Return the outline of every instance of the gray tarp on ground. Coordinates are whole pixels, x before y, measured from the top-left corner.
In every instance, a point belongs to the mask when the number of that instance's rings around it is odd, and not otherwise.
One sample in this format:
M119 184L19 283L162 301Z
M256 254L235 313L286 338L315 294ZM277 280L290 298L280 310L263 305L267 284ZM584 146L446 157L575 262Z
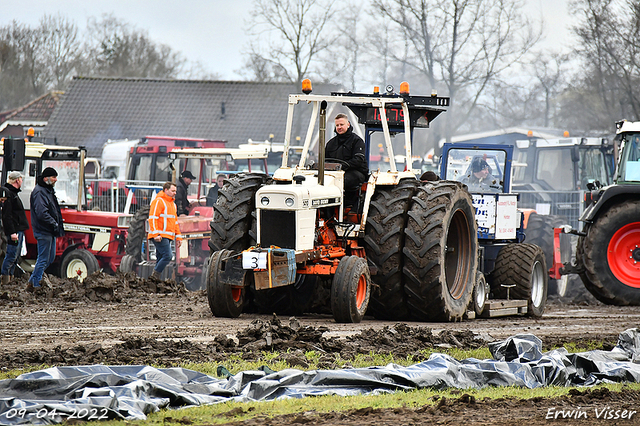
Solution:
M222 380L197 372L180 368L157 369L147 366L103 366L59 367L23 374L16 378L0 381L0 424L53 424L78 416L81 420L114 419L145 419L147 414L163 408L175 408L228 401L269 400L279 398L298 398L328 394L351 395L423 388L479 388L487 386L520 386L530 388L552 385L565 386L592 385L604 382L640 382L640 330L630 329L620 334L617 346L610 351L593 351L571 354L563 349L542 353L541 340L531 334L519 335L488 345L494 360L467 359L460 361L443 354L434 354L426 361L407 367L391 364L386 366L354 369L304 371L289 369L273 373L268 371L246 371Z

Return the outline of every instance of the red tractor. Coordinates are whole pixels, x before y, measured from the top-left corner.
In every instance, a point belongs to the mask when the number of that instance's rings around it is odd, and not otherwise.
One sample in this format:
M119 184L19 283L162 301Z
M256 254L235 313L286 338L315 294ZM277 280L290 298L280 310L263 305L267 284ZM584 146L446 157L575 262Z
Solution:
M47 272L62 277L83 279L88 275L102 269L112 273L116 271L125 252L125 243L130 215L86 210L85 187L84 182L85 148L48 145L38 142L38 138L26 139L2 138L2 182L6 182L6 177L9 171L16 170L23 172L24 180L20 196L30 221L30 195L42 170L47 167L53 167L58 173L58 179L55 189L62 213L65 235L56 239L56 259ZM27 254L22 257L25 270L32 268L37 257L37 243L30 229L25 234Z
M210 224L214 215L214 207L207 200L209 192L215 183L217 174L241 171L267 173L268 150L259 146L242 149L216 148L187 148L173 150L170 154L173 170L177 174L187 169L197 177L189 187L189 198L191 202L188 216L179 216L178 221L183 242L175 259L173 267L166 268L161 277L165 279L172 277L174 272L177 279L185 284L186 288L193 291L204 289L208 272L209 256ZM146 225L150 208L146 206L136 212L131 222L129 235L126 248L127 254L123 260L121 267L122 272L134 271L144 279L150 275L155 265L155 256L154 245L147 245ZM149 188L145 190L158 193L161 187Z
M222 148L226 147L226 141L164 136L145 136L136 145L130 148L127 156L118 157L122 163L116 168L126 171L127 182L145 186L149 186L153 182L163 182L172 180L172 175L170 153L175 150L186 148ZM92 207L102 210L111 210L114 206L118 206L118 211L123 211L125 205L124 201L131 189L125 186L125 181L117 182L115 190L111 182L102 181L98 183L97 188L93 188L94 195ZM135 212L139 208L150 205L152 191L146 190L140 190L135 193L131 203L131 213ZM118 200L112 199L114 193L118 193ZM189 169L191 165L182 165L185 169ZM111 161L111 167L113 170L115 162Z

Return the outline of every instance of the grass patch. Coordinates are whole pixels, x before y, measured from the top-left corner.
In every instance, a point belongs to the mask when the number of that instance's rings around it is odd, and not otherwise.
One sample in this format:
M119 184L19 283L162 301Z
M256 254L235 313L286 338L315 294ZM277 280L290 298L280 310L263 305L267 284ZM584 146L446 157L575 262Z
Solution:
M525 399L538 397L547 398L559 397L568 394L571 388L555 387L532 389L513 387L493 387L482 389L468 389L464 390L454 389L440 391L425 389L390 394L342 397L336 396L324 396L301 399L242 403L238 402L227 402L214 405L174 410L165 410L149 415L147 421L127 421L126 425L138 425L157 424L193 422L193 424L218 424L257 418L272 418L276 416L288 414L343 412L369 407L377 409L401 407L411 409L436 405L441 398L456 399L465 394L471 395L479 401L493 400L502 398ZM640 384L604 384L589 389L607 388L615 392L629 389L640 390ZM122 421L100 422L101 425L123 425Z

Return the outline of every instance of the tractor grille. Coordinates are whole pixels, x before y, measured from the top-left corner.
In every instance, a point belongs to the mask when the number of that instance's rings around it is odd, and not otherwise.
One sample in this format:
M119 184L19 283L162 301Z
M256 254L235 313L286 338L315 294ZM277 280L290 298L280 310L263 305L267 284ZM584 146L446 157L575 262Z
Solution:
M260 241L262 247L269 247L273 245L283 248L295 249L296 238L295 211L286 211L260 210L260 222L261 228Z

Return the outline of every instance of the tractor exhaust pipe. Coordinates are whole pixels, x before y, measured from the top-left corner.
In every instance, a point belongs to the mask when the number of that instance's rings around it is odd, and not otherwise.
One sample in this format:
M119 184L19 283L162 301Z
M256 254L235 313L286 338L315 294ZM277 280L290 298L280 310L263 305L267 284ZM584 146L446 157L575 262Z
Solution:
M78 192L77 207L76 206L77 211L82 211L83 203L86 201L84 196L86 191L85 184L85 169L86 149L84 146L80 146L79 178Z
M322 100L320 107L319 137L318 146L318 182L320 185L324 185L324 177L325 155L326 126L326 114L327 102Z

